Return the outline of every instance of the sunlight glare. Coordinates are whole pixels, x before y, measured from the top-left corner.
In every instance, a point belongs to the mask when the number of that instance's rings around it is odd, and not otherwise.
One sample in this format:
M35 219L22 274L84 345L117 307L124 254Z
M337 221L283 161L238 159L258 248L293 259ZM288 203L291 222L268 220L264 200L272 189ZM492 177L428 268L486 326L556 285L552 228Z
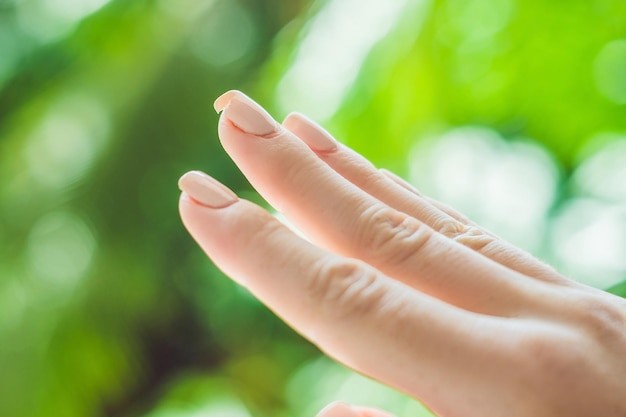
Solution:
M594 64L594 70L595 80L598 90L609 100L617 104L626 104L626 39L619 39L611 42L605 45L599 53Z
M607 143L593 154L583 160L581 164L576 170L573 175L574 184L581 194L611 201L626 201L626 137L614 135L611 138L606 135L602 135L602 139L598 138L600 140L604 139Z
M33 227L28 238L27 256L34 275L42 280L50 282L62 288L72 287L86 272L91 263L96 247L96 240L92 231L89 227L78 215L65 211L58 211L49 213L40 218Z
M552 247L563 272L575 279L598 288L606 288L623 280L626 273L626 219L626 204L616 205L590 199L575 199L568 202L559 212L553 222L552 233Z
M195 26L189 38L190 49L195 55L208 64L215 67L225 67L250 56L258 39L258 28L249 10L234 2L221 2L211 9L204 19Z
M60 38L71 32L82 19L95 12L107 4L111 0L21 0L18 4L18 18L22 29L37 38L43 42L50 42Z
M400 18L407 5L407 0L388 0L382 8L379 2L371 0L330 0L320 12L313 18L308 31L301 43L293 63L279 83L277 93L277 103L283 112L297 110L305 113L320 122L327 120L337 111L344 97L356 79L363 63L372 47L386 35Z
M72 186L85 174L106 143L110 128L108 116L100 104L87 96L68 94L50 106L51 111L39 126L29 135L24 151L27 166L32 178L39 184L52 189L60 189Z
M548 211L552 205L556 191L558 176L553 160L543 148L528 140L518 140L506 143L495 131L479 127L465 127L449 131L436 140L420 143L414 148L410 161L410 180L425 193L454 207L484 227L530 250L540 250Z

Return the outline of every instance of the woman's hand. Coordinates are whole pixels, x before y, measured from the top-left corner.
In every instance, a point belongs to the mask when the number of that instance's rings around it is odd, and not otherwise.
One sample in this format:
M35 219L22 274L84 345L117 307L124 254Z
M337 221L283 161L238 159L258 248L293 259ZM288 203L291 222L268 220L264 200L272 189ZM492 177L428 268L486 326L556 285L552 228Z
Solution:
M526 253L480 228L453 210L422 195L394 175L377 169L360 155L338 143L317 125L299 114L290 114L282 124L275 122L260 106L238 91L230 91L216 100L216 109L222 113L218 130L223 146L256 189L314 243L302 239L260 207L239 198L224 186L201 172L189 172L181 178L180 212L185 225L210 258L228 275L249 290L290 325L332 357L350 367L419 399L443 417L551 417L626 416L626 300L569 280ZM349 408L340 404L325 411L336 416L382 416L379 411Z

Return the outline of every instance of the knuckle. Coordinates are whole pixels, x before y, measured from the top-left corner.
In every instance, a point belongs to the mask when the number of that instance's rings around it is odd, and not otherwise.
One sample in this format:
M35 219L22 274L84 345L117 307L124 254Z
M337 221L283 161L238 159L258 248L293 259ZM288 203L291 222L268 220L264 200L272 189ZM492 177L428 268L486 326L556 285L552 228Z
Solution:
M626 339L626 309L620 304L614 303L605 296L601 296L596 294L585 294L576 301L579 313L576 318L587 335L604 344L613 341Z
M364 211L361 215L358 222L357 241L361 256L374 263L401 265L424 249L433 234L432 230L418 220L385 206L374 206Z
M263 212L259 212L252 216L248 216L244 219L244 225L239 225L238 230L254 230L253 235L248 234L244 235L246 242L244 242L248 249L245 251L248 253L253 251L259 247L267 246L268 244L272 245L280 240L285 227L282 223L268 213Z
M461 235L465 233L469 230L469 227L453 218L446 215L442 215L433 220L433 228L437 231L445 236L450 238L454 238Z
M455 241L473 250L479 252L485 251L492 246L497 241L494 237L487 234L475 226L465 225L455 221L451 221L458 224L453 227L448 227L447 230L442 233Z
M254 253L260 247L265 247L272 244L280 239L281 232L284 226L266 211L259 208L249 206L244 215L230 216L227 220L219 225L228 235L230 239L222 239L221 244L224 246L228 246L230 251L248 254Z
M375 312L385 294L384 287L376 270L356 260L337 260L319 259L313 267L313 273L308 280L306 290L313 304L317 306L316 311L322 323L333 323L340 321L352 320L356 318L362 319L364 315Z
M600 294L586 292L574 295L567 303L567 317L551 325L535 329L535 331L527 332L518 340L518 346L513 351L521 354L525 365L529 367L529 372L538 372L548 378L552 377L561 380L569 378L579 378L593 368L593 361L604 352L622 350L626 343L626 311L621 304L611 302L610 298Z
M567 329L551 329L547 331L534 332L522 338L519 348L523 362L520 369L529 373L534 378L538 375L547 380L560 381L580 377L580 372L585 372L587 357L586 345L583 338L578 334Z

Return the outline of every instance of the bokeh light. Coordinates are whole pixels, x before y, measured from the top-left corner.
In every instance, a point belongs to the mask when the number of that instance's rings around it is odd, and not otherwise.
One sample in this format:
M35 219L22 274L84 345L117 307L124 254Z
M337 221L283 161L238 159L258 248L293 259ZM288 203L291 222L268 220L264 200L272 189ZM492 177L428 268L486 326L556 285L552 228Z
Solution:
M236 2L219 2L202 23L196 26L189 40L191 49L200 59L215 67L224 67L250 56L252 50L256 45L258 38L258 29L251 13Z
M552 245L556 254L560 269L566 274L580 281L599 288L607 288L623 281L626 271L626 204L617 205L597 200L581 198L569 201L561 208L553 222L552 231Z
M54 41L66 35L78 25L82 19L99 9L109 2L109 0L18 0L17 5L18 21L22 30L26 33L34 37L37 41L44 42Z
M602 134L592 140L591 145L600 148L585 157L577 168L572 177L573 184L577 193L586 196L602 200L618 202L626 202L626 136L614 134Z
M558 171L547 151L529 140L517 140L513 142L506 142L495 132L486 128L466 127L452 130L428 142L420 142L413 151L409 162L411 180L422 191L456 208L488 229L494 230L503 237L533 252L541 250L545 235L546 218L553 203L558 181Z
M67 416L158 417L213 415L232 417L314 415L330 401L340 400L385 408L400 417L431 415L417 402L330 361L211 264L182 227L177 212L177 177L189 169L205 169L246 198L267 206L224 153L217 138L213 99L225 90L239 88L261 101L279 118L291 111L301 111L322 123L342 141L380 166L400 173L423 192L453 206L478 223L545 260L576 280L626 296L626 78L625 1L548 2L537 0L288 0L0 0L0 373L0 416L27 417Z
M600 92L608 99L618 104L626 104L626 39L612 41L605 45L599 53L595 61L594 66L595 81Z
M389 411L398 417L428 417L432 415L426 408L417 401L407 398L401 394L366 377L352 372L326 358L321 358L303 364L293 375L286 388L286 398L293 410L298 410L300 414L309 415L315 415L321 409L336 398L340 398L349 404L363 404ZM303 398L302 392L308 392L309 396Z
M109 131L109 121L105 110L95 101L91 97L78 94L70 94L62 97L52 105L49 113L43 119L40 125L30 134L24 147L26 165L32 179L40 185L51 188L62 189L69 187L79 181L97 157L99 152L104 148L107 143Z
M0 51L2 51L2 58L0 61L0 86L2 86L5 80L11 75L15 65L20 55L20 43L16 41L16 32L13 26L0 17Z
M79 279L83 277L91 262L96 246L96 240L93 233L81 218L68 212L50 212L36 222L28 237L27 258L29 263L33 270L35 277L48 281L56 286L58 290L68 290L75 286Z
M277 86L277 101L283 113L296 108L320 121L326 121L336 112L356 78L367 54L376 43L387 34L401 16L403 11L407 6L405 0L389 0L382 8L377 2L353 0L329 0L309 23L306 34L300 43L293 62Z

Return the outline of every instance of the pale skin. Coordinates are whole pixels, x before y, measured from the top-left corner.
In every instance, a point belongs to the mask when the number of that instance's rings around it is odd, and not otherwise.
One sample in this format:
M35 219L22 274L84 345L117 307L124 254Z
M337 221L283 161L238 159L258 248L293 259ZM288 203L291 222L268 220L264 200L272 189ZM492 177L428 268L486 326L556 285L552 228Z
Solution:
M476 225L452 209L422 195L398 177L377 169L359 154L334 141L326 131L302 116L294 113L279 125L257 104L240 92L230 91L216 100L216 109L221 112L219 136L224 148L260 194L310 239L300 237L259 206L238 198L221 184L202 173L192 171L181 178L180 214L189 232L218 267L261 300L280 317L329 356L351 368L417 398L442 417L626 417L626 300L572 281L530 255ZM334 403L318 414L325 417L389 417L384 411Z

